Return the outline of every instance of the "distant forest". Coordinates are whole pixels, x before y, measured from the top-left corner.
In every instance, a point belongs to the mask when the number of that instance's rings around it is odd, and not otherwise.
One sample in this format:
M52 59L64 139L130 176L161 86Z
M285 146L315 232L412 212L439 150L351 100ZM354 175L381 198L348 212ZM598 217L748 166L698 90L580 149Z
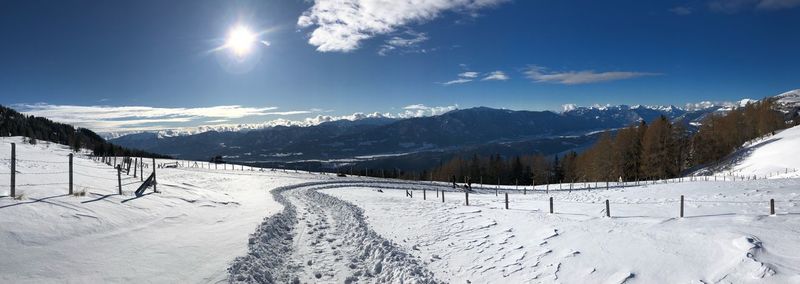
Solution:
M168 158L168 156L156 154L138 150L129 149L115 145L106 141L101 137L89 129L81 128L75 128L71 125L55 122L45 118L32 116L27 116L7 107L0 105L0 136L22 136L27 137L28 142L34 144L39 140L52 142L71 146L73 150L77 151L82 148L92 150L94 155L102 156L105 155L150 157L159 158Z
M458 156L429 171L425 171L418 176L412 173L405 173L401 178L452 181L454 176L459 183L467 179L474 182L529 185L533 183L539 184L565 182L602 181L629 181L678 177L689 169L718 162L735 151L746 142L798 124L797 116L793 121L787 121L785 115L773 108L774 100L767 99L721 114L711 115L704 119L698 131L691 133L680 123L673 123L663 116L648 125L644 122L616 131L608 131L602 134L594 145L581 153L570 152L563 155L549 156L536 155L528 156L503 157L499 155L483 156L474 155Z

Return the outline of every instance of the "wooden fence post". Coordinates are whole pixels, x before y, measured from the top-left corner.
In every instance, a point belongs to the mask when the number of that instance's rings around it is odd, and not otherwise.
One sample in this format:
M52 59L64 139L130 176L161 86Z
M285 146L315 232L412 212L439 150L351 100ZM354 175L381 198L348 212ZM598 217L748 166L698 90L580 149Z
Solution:
M508 193L505 193L505 209L509 209L508 200Z
M69 194L72 195L73 193L73 155L71 152L69 155Z
M444 192L445 193L443 189L441 192L442 203L443 202L444 204L445 200L445 196Z
M118 178L118 191L119 195L122 195L121 175L121 167L122 166L118 165L115 167L117 168Z
M554 213L553 198L554 197L550 197L549 200L550 210L550 214L553 214Z
M11 163L10 184L10 195L13 199L15 196L15 186L16 164L16 156L15 143L11 143Z
M606 210L606 216L610 218L611 216L610 211L610 207L609 200L607 199L605 200Z
M770 199L770 215L775 215L775 210L774 199Z
M134 169L133 174L134 174L134 178L137 177L138 165L138 160L137 158L133 158Z
M683 218L684 216L684 195L681 195L680 200L680 218Z
M466 188L465 190L465 202L466 206L469 206L469 192Z
M158 192L157 189L156 169L156 162L155 158L152 158L153 172L153 182L154 192Z
M144 167L143 158L141 157L139 158L140 168L139 166L140 170L140 181L144 182L143 181L143 175L144 177L143 172Z
M427 189L423 188L423 200L426 200L426 190Z

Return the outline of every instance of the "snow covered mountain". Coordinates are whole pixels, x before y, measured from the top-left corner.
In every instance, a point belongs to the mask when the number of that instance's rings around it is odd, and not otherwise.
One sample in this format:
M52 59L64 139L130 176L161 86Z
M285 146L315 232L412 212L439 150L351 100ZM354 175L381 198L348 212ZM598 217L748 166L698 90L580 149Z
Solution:
M457 152L468 151L486 155L490 154L513 155L541 153L547 155L583 147L591 143L599 131L622 128L642 121L650 122L662 115L673 121L682 123L691 131L695 130L706 116L731 110L753 101L746 99L741 101L722 103L704 102L682 106L662 106L629 105L581 107L568 104L563 112L541 111L519 111L481 107L451 111L437 116L396 119L369 117L350 120L336 120L308 126L275 126L247 131L213 131L179 136L145 133L123 136L110 141L120 145L186 158L207 160L214 155L221 155L230 160L254 163L264 163L273 166L283 163L303 163L303 167L313 164L370 162L372 166L382 166L373 160L391 159L393 168L399 164L409 164L409 168L430 167ZM788 112L797 107L797 90L779 96Z

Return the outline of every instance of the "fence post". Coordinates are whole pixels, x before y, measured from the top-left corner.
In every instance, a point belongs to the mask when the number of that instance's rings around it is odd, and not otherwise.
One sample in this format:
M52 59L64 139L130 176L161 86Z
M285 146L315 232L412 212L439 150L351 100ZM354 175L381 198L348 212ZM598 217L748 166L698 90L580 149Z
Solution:
M139 166L140 170L140 181L144 182L143 181L143 175L144 177L143 172L144 167L143 158L141 157L139 158L140 168Z
M157 190L156 167L156 163L155 158L152 158L153 172L153 182L154 192L158 192Z
M609 200L607 199L605 200L606 210L606 216L610 218L611 217L610 210Z
M442 201L444 204L445 200L445 196L444 192L445 194L444 190L441 190L441 195Z
M69 155L69 194L72 195L73 193L73 155L71 152Z
M117 168L118 178L118 191L119 195L122 195L121 174L121 167L122 166L118 165L115 167Z
M505 193L505 209L509 209L508 200L508 193Z
M423 188L423 200L426 200L426 190L427 189Z
M550 214L553 214L554 213L553 198L554 197L550 197L549 200L550 210Z
M770 199L770 215L775 215L775 212L774 199Z
M683 218L684 216L684 195L681 195L680 198L680 218Z
M466 188L465 190L465 202L466 206L469 206L469 192Z
M132 161L130 157L127 157L126 160L127 161L126 174L127 175L129 176L130 175L130 171L131 163Z
M134 172L133 170L134 178L137 177L138 165L138 160L135 158L133 158Z
M10 195L13 199L15 196L15 185L16 165L16 161L15 157L16 157L15 143L11 143L11 163L10 184Z

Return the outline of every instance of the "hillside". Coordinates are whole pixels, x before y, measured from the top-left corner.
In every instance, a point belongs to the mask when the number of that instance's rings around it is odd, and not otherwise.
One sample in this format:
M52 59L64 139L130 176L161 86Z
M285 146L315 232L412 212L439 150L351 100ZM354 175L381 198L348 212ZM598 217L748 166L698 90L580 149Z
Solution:
M0 283L82 282L87 283L118 282L140 282L181 283L216 282L224 280L228 263L246 251L248 236L265 216L276 213L280 208L266 193L276 185L300 182L289 175L264 172L253 172L229 174L231 170L210 170L158 169L158 194L153 194L151 187L141 198L132 193L139 187L141 178L123 173L121 181L123 194L118 194L117 172L112 166L93 161L86 156L87 152L74 156L75 195L67 195L68 173L67 157L72 151L68 146L47 142L25 143L21 137L0 137L0 216ZM9 183L10 145L16 142L16 199L9 197ZM151 173L150 161L146 160L145 176ZM170 161L157 159L156 164Z
M37 140L42 140L71 146L75 150L83 148L92 150L94 155L111 155L128 156L151 157L168 157L165 155L161 155L139 150L125 148L108 142L97 134L91 130L83 128L76 128L71 125L52 121L46 118L27 115L20 113L13 109L0 105L0 137L5 136L25 136L27 143L35 144Z
M722 174L731 173L742 176L777 177L800 177L800 160L794 157L800 157L800 126L796 126L776 133L774 136L769 136L750 141L741 148L719 163L696 172L697 175L718 174Z

